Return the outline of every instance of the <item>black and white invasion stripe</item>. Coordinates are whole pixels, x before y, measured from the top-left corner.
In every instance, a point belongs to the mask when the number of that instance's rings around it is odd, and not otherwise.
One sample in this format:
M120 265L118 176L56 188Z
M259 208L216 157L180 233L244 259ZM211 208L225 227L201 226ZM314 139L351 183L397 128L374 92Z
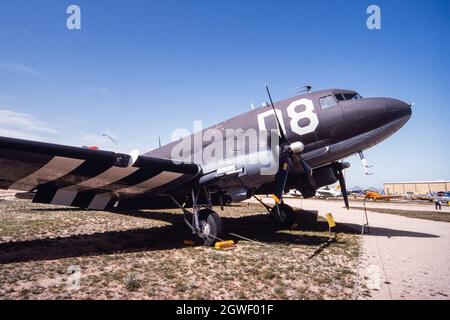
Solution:
M102 210L110 206L119 199L132 197L138 195L156 192L185 183L193 179L200 171L199 167L193 164L176 164L169 160L140 156L133 166L125 167L118 167L114 152L95 150L0 137L0 188L24 191L37 191L33 201L43 203L72 206Z

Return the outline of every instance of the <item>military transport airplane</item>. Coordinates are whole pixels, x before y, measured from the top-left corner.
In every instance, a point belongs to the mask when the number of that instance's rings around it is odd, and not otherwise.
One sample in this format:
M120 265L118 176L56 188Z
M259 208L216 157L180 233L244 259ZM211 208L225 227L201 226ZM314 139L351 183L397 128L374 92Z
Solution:
M225 135L220 139L202 140L200 144L189 145L181 157L174 157L175 151L186 138L195 138L198 133L141 155L136 150L128 154L0 137L0 188L34 193L33 202L111 211L133 209L147 209L180 208L184 215L184 220L193 233L199 236L207 246L219 239L222 225L220 217L211 207L224 203L241 201L258 194L273 194L276 205L267 208L276 224L285 224L292 221L293 211L282 199L283 192L290 189L298 189L305 198L313 197L318 188L339 182L347 209L348 201L343 171L350 165L340 160L372 147L392 135L408 121L412 113L410 104L392 98L363 98L355 91L334 89L308 93L274 103L267 88L270 104L250 111L209 128ZM223 161L211 160L195 156L221 143L238 140L235 135L227 135L231 131L253 129L259 133L265 132L266 148L254 149L251 144L238 150L234 144L224 152L228 155ZM274 171L267 170L267 162L247 161L258 153L275 160L276 166ZM276 148L267 147L274 144L275 139Z

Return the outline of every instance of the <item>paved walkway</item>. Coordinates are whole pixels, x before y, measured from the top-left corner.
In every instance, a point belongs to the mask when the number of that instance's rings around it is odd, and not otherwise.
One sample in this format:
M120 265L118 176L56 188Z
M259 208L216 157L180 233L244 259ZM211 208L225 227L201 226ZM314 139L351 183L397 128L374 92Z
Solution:
M362 281L368 288L373 299L450 299L450 223L411 218L388 214L382 214L368 211L371 233L363 236L363 251L361 269ZM344 223L360 231L364 216L363 210L345 210L342 202L311 199L286 198L285 201L292 206L302 208L306 210L317 210L322 217L328 212L332 213L337 223ZM378 203L368 205L386 208L406 209L428 207L423 205L410 205ZM432 205L426 210L433 210ZM358 298L363 298L360 291ZM352 206L359 204L353 201Z

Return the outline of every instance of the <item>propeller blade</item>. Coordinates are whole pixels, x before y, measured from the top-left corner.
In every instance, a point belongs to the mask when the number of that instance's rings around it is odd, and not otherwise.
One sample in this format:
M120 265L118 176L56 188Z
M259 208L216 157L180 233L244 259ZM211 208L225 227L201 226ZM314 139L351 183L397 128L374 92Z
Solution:
M289 157L287 153L284 154L280 156L280 160L279 169L275 177L275 186L273 196L274 200L276 204L280 204L282 201L282 197L288 176L289 170Z
M298 156L298 157L301 163L303 171L304 171L307 176L312 176L313 174L313 169L309 165L304 158L299 155Z
M314 188L316 187L316 183L313 177L313 170L300 154L296 154L292 153L290 157L296 168L299 169L305 173L307 177L309 184Z
M273 109L274 114L277 124L279 134L280 138L280 144L283 144L287 142L287 140L279 119L275 109L273 101L271 96L270 91L267 85L266 84L266 89L271 105L272 111Z

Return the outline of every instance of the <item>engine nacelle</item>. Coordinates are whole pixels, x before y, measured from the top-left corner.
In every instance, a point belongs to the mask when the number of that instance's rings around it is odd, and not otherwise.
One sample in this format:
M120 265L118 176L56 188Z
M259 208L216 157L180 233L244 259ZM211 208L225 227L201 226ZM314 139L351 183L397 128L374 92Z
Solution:
M297 175L289 177L287 184L287 189L293 188L299 190L304 198L309 198L314 196L317 188L318 188L336 183L338 179L335 174L333 168L329 166L328 166L313 170L313 177L316 184L316 188L314 188L310 185L306 176L304 173Z

